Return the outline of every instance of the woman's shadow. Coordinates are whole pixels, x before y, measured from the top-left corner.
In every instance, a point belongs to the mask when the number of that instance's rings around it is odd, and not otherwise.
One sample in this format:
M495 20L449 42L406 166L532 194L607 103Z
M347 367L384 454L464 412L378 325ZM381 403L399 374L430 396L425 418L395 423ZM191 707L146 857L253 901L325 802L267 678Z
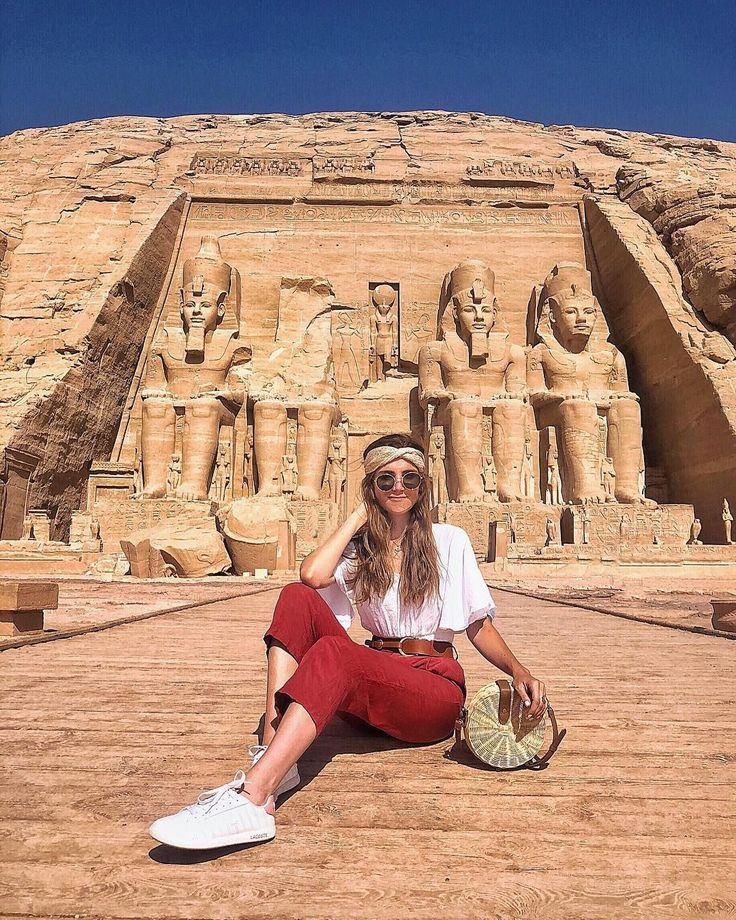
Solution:
M344 713L333 720L308 749L308 755L299 760L300 785L279 797L277 811L295 794L307 787L337 755L377 753L391 750L432 746L407 743L395 739L357 718ZM158 863L181 865L202 863L215 860L262 844L250 843L205 850L181 850L161 844L154 847L149 851L149 857ZM264 715L253 734L260 741L263 736Z

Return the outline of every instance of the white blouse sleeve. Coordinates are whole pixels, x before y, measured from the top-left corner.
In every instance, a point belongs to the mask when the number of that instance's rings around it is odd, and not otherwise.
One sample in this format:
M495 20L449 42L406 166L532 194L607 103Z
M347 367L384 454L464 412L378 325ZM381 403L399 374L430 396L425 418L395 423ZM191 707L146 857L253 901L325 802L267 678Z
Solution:
M479 569L469 537L462 528L457 528L451 540L447 559L447 571L444 593L442 599L442 614L438 628L461 632L474 622L486 617L493 618L495 614L495 605L488 588Z
M349 578L349 568L354 560L343 556L340 560L333 574L335 583L317 591L330 607L340 623L346 630L350 628L353 615L353 598L352 593L347 585Z
M329 606L340 624L344 629L348 630L351 626L353 615L353 608L349 599L340 582L336 579L335 583L324 588L318 589L318 592Z

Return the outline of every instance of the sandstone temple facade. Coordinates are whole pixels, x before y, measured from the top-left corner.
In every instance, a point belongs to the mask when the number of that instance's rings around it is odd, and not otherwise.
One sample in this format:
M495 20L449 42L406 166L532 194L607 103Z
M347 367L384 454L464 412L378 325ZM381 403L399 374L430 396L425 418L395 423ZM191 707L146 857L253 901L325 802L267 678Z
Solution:
M478 557L504 568L585 563L722 565L736 560L731 537L731 508L736 507L736 144L535 124L482 115L425 113L282 116L201 116L172 119L120 118L17 133L0 140L0 324L2 339L0 571L124 571L145 577L293 569L356 502L363 448L388 431L410 431L426 445L435 516L466 527Z

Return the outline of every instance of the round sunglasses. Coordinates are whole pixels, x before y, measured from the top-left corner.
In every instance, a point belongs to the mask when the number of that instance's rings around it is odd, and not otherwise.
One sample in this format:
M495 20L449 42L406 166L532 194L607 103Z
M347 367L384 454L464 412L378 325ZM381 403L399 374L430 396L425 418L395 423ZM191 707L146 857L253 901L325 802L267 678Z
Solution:
M390 492L394 487L397 481L402 485L405 490L410 491L418 489L422 481L422 476L417 472L408 471L399 477L392 472L385 472L377 474L373 480L378 489L383 492Z

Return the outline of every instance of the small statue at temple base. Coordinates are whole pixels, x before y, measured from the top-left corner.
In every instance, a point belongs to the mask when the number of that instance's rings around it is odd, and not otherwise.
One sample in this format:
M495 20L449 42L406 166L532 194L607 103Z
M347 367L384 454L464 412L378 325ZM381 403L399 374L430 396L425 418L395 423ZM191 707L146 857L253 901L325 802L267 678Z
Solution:
M297 486L297 479L296 458L292 455L287 455L282 456L282 469L281 473L282 485L282 493L289 495L293 494Z
M577 504L606 501L607 495L600 473L604 458L610 457L615 480L609 475L608 484L616 501L656 507L656 503L644 497L639 487L642 434L638 398L629 390L624 356L598 332L600 308L591 291L589 274L582 265L564 263L554 267L546 279L541 294L537 330L538 342L529 353L527 379L539 427L555 426L564 471L563 484L567 501ZM605 419L606 442L601 446L600 419Z
M347 463L346 446L340 429L336 429L331 438L328 459L329 466L327 475L329 495L331 501L337 505L342 511L344 503L344 496L347 477Z
M435 506L447 500L446 474L445 458L446 460L444 433L439 430L432 433L430 438L428 455L430 488L431 488L431 504Z
M732 529L733 517L727 499L724 498L722 508L722 518L724 529L725 542L728 546L733 544L732 535Z
M198 254L184 263L180 305L181 325L177 328L165 326L163 338L154 342L149 356L143 392L141 447L143 470L143 497L157 498L166 495L170 459L174 453L177 410L184 415L180 480L176 489L176 497L187 500L205 500L208 496L208 486L217 455L219 432L223 423L232 424L245 399L244 381L235 370L250 361L251 351L239 342L239 280L234 269L223 261L217 239L204 236ZM229 329L224 328L229 304L234 315Z
M430 418L444 427L450 500L464 502L483 501L483 427L484 409L491 414L493 456L497 474L498 498L502 503L520 499L526 408L524 401L525 385L524 353L520 347L509 343L508 333L499 330L497 301L494 294L495 275L483 262L469 260L458 265L445 279L441 296L438 323L439 340L424 346L419 352L419 400Z
M699 518L695 518L691 524L690 535L688 542L688 545L703 545L701 540L699 539L702 528L701 522Z
M554 444L550 443L546 456L547 475L545 497L546 504L559 505L563 504L561 480L560 478L558 460L558 453Z
M167 480L167 494L173 495L177 491L181 476L181 459L179 454L174 454L170 463Z

